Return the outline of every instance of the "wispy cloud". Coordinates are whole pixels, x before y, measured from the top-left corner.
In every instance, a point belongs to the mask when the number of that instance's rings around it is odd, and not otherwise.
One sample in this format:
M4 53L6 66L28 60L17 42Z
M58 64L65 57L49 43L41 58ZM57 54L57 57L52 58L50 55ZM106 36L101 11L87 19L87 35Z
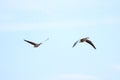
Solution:
M1 22L0 26L1 24L0 29L0 31L15 31L28 30L32 30L47 29L61 29L76 28L80 28L85 27L89 28L93 27L97 27L97 25L101 24L105 24L109 25L114 24L119 24L119 20L120 20L119 18L106 18L102 19L97 19L91 20L93 19L89 20L91 19L85 20L69 21L65 20L67 21L56 21L48 22L50 21L46 22L41 22L43 23L39 22L35 23L36 22L32 23L7 23L9 24L5 23L7 24L2 24ZM10 19L10 17L7 18Z
M14 19L14 16L7 14L0 14L0 21L9 21Z
M78 80L76 79L85 80L92 80L97 79L97 77L93 75L88 75L84 74L86 75L82 74L64 74L60 76L64 79L73 79Z
M120 71L120 65L114 65L111 67L115 70Z
M26 0L19 0L21 1L15 0L3 0L5 1L0 1L2 7L5 8L11 8L15 9L18 8L16 9L29 10L34 10L32 9L39 10L44 10L42 9L46 10L44 9L50 10L48 9L52 10L55 9L55 10L61 6L62 7L71 7L71 5L74 5L72 7L78 7L79 5L79 9L81 7L86 7L95 6L96 5L96 1L94 0L88 1L90 0L84 0L86 1L80 0L73 0L75 1L71 0L43 0L45 1L41 0L28 0L30 1ZM90 5L91 2L92 5Z
M65 29L72 28L76 28L89 27L87 26L91 27L89 26L95 26L95 23L92 21L66 21L64 22L52 22L38 23L23 23L9 24L0 24L1 25L0 30L1 31L15 31L28 30L32 30L47 29Z
M6 10L10 10L25 11L39 11L49 15L54 15L54 13L58 13L60 16L62 12L66 12L66 11L70 12L74 12L78 13L80 10L80 14L82 11L85 11L85 9L88 9L93 10L91 9L95 10L94 9L96 10L96 7L99 6L104 7L99 4L103 4L103 2L99 3L101 2L98 0L83 0L85 1L81 0L28 0L30 1L26 0L19 0L21 1L17 0L3 0L5 1L0 1L0 9Z
M120 17L113 17L109 16L109 17L100 18L96 20L96 23L99 24L110 24L108 25L113 24L120 24L119 21L120 21Z
M55 75L48 77L50 78L46 80L101 80L101 78L95 75L86 74L72 73L65 73L63 74Z
M86 17L86 15L82 15L85 13L84 11L88 11L93 9L94 11L98 8L95 7L99 5L101 7L104 7L99 4L103 4L103 2L99 3L101 1L97 0L77 0L43 0L45 1L41 0L19 0L21 1L15 0L1 0L0 3L0 9L4 11L0 13L0 31L12 31L31 30L48 29L55 29L76 28L89 27L87 28L95 27L100 24L119 24L120 18L116 18L108 16L107 18L91 19ZM41 18L41 17L44 18L47 16L51 19L50 20L44 19L46 20L42 22L39 21L43 20L41 19L36 22L32 22L33 18L34 20L34 17L24 18L24 16L20 16L17 12L16 15L17 16L14 16L14 12L13 13L12 15L9 14L9 10L10 11L21 11L21 13L29 12L27 13L28 15L30 10L31 12L30 16L31 15L36 15L36 14L32 14L33 11L37 13L37 12L41 12L46 15L42 16L43 15L40 16L38 13L37 17ZM81 19L76 17L80 15L81 17L81 15L85 16ZM82 12L83 11L83 14L82 14L78 14ZM74 15L75 17L74 19L72 18ZM76 14L77 13L78 13L77 16L75 16ZM70 14L72 15L68 16L66 16ZM39 18L35 18L35 20L37 19ZM87 10L84 10L86 9L87 7ZM107 3L106 1L105 4ZM84 7L85 9L83 9ZM62 19L61 17L62 15ZM29 21L30 19L31 21ZM69 12L66 12L67 11ZM7 14L4 14L5 13ZM56 15L58 16L55 16ZM53 19L54 18L56 19ZM52 19L54 20L51 20Z

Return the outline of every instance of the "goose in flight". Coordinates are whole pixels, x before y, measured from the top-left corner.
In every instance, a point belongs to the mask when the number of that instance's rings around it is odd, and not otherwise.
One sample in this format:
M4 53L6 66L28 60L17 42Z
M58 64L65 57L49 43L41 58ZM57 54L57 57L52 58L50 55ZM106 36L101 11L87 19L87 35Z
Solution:
M35 47L33 48L36 48L43 44L43 42L47 41L48 40L50 39L48 37L46 40L40 43L36 43L28 40L24 40L24 41L29 43Z
M79 40L78 40L74 43L72 47L75 47L78 42L81 43L82 42L86 42L91 45L95 50L96 48L92 42L93 41L87 40L90 38L88 37L84 38L83 38Z

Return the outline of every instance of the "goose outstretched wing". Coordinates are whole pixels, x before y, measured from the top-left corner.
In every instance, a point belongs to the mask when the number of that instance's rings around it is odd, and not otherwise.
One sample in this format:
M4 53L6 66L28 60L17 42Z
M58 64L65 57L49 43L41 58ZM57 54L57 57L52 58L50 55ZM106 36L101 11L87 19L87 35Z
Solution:
M24 41L29 43L33 45L35 45L37 44L31 41L25 40Z
M45 42L49 40L49 39L48 37L47 39L42 42Z
M79 40L75 42L72 47L76 46L76 44L77 44Z
M95 50L96 48L92 42L93 41L87 40L85 41L90 44Z

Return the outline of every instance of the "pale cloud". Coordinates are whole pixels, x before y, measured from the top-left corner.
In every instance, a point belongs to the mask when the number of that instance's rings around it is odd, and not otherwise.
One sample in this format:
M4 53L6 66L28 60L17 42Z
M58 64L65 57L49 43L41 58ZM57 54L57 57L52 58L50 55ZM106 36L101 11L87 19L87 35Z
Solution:
M0 23L4 21L4 22L11 21L15 20L15 16L13 15L6 14L0 13Z
M26 18L24 21L21 21L21 16L17 15L15 16L14 14L10 15L9 12L5 12L6 14L3 12L0 13L0 22L1 20L0 27L0 31L13 31L30 30L48 29L57 29L79 28L85 27L89 28L93 27L97 27L97 25L102 24L119 24L120 18L114 18L110 17L98 19L86 19L86 16L84 20L82 19L75 19L71 18L73 14L71 16L70 15L68 19L64 18L61 19L60 16L62 14L58 12L63 12L63 15L64 14L69 15L69 11L73 12L75 11L76 13L81 11L81 8L89 8L91 9L96 8L97 5L102 3L103 2L99 3L101 1L97 0L1 0L0 3L0 9L7 10L9 9L14 11L15 10L21 11L21 13L32 11L38 12L37 11L43 12L43 14L47 14L46 16L42 16L43 18L47 16L50 17L50 20L54 18L52 17L56 18L55 20L51 22L46 20L45 22L41 23L40 21L31 23L33 22L31 21L30 23L29 20L28 20L28 23ZM32 17L31 17L27 19L33 19ZM17 23L16 21L16 17L18 21ZM65 11L67 11L68 9L68 12L64 12ZM106 4L107 2L103 3ZM83 11L85 10L83 9L82 9ZM54 16L55 15L56 15L58 16ZM61 20L59 21L60 18ZM111 1L110 3L112 3ZM22 19L24 19L23 17Z
M120 65L114 65L111 67L115 70L120 71Z
M120 20L119 18L105 18L101 19L95 19L91 20L93 19L82 20L70 21L71 20L67 21L56 21L48 22L50 21L46 22L44 22L40 23L42 22L32 23L13 23L9 24L11 23L6 24L2 24L1 22L0 27L0 31L21 31L32 30L47 29L61 29L76 28L87 28L85 27L89 28L93 28L98 26L96 25L103 24L107 25L116 24L120 24L119 22ZM10 19L10 17L7 18Z
M89 0L91 1L87 0L82 1L84 0L3 0L5 1L0 1L0 9L9 10L7 9L11 10L26 11L43 11L41 12L45 13L49 15L52 15L53 13L57 12L61 11L59 12L66 11L79 11L80 9L87 8L95 8L98 3L96 0Z
M0 3L0 9L3 10L1 9L5 10L9 10L24 11L39 11L44 13L48 15L56 15L53 13L58 13L60 16L60 13L65 12L69 11L68 12L67 14L71 12L77 12L75 13L82 12L86 11L87 8L88 12L90 10L94 10L90 12L96 11L100 8L98 7L102 8L102 7L104 8L109 5L109 7L113 7L114 6L112 1L111 0L108 4L108 1L92 0L1 0Z
M86 74L72 73L66 73L57 75L49 76L47 80L103 80L101 78L95 75Z
M65 79L75 79L88 80L92 80L97 79L97 77L93 75L89 75L77 74L63 74L61 77Z
M109 24L107 25L114 24L120 24L120 17L113 17L109 16L109 17L100 18L96 20L97 24Z
M0 27L0 31L21 31L32 30L47 29L65 29L72 28L76 28L89 27L87 28L91 27L95 27L96 23L93 21L65 21L63 22L52 22L38 23L17 23L13 24L15 23L11 24L0 24L1 26Z
M0 1L2 3L0 3L2 7L3 5L3 8L16 8L21 9L19 8L24 9L29 9L30 11L31 7L33 9L38 9L45 8L52 9L57 7L58 9L59 6L63 7L67 6L65 7L71 7L72 4L72 7L79 7L77 6L84 7L82 6L87 7L85 6L89 7L88 6L90 7L91 4L91 6L96 5L96 0L90 0L92 1L86 0L82 1L84 0L43 0L45 1L41 0L19 0L21 1L15 0L3 0L5 1Z
M99 6L104 7L109 5L109 7L113 5L113 3L112 5L113 1L109 1L109 2L105 0L104 1L94 0L1 0L0 3L0 8L3 9L1 8L5 9L9 9L24 10L29 10L31 11L36 10L49 11L47 12L51 11L55 11L61 9L59 8L64 9L68 9L73 10L77 8L79 11L81 7L82 8L95 8Z

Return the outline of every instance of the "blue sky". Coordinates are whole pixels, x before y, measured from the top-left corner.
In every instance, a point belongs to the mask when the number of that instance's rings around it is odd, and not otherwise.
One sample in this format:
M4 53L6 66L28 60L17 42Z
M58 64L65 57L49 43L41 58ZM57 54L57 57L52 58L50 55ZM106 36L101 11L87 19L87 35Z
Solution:
M120 75L120 60L119 56L120 48L119 42L120 38L119 36L120 32L120 16L119 5L120 1L118 0L79 0L23 0L17 1L19 0L5 0L0 2L0 38L1 36L0 45L1 43L0 50L0 65L1 63L0 70L0 80L119 80L120 78L119 73ZM77 40L85 37L90 37L90 39L95 45L97 49L95 50L89 45L85 43L81 43L72 48L73 43ZM50 39L38 48L33 48L33 46L26 43L23 39L26 39L37 42L41 42L48 38Z

